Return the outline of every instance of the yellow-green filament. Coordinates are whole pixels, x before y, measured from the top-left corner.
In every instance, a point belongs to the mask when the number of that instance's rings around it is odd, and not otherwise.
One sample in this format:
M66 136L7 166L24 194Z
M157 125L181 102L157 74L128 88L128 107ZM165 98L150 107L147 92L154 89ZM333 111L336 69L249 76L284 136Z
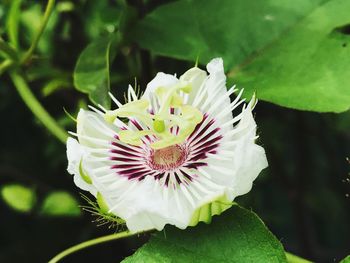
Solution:
M114 122L117 117L125 117L130 119L134 118L143 123L149 129L140 131L128 130L119 131L119 138L122 142L133 145L138 146L142 145L142 138L147 135L151 135L156 137L156 139L150 146L154 149L159 149L181 143L192 133L198 123L202 121L203 117L202 113L194 107L184 104L183 99L179 92L187 93L191 92L191 85L184 81L182 81L170 87L159 87L154 91L159 105L159 110L153 114L149 113L150 102L146 99L136 100L128 103L113 111L108 111L105 115L105 120L109 122ZM177 133L175 134L170 131L176 129Z

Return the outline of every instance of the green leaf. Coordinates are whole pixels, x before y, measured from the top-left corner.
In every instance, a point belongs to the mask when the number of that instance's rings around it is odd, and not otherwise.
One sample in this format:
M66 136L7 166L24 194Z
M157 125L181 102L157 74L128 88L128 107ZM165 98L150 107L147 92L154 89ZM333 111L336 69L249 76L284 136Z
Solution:
M149 49L157 54L193 61L199 56L199 62L206 63L215 56L223 56L226 67L231 67L241 62L256 51L264 47L280 36L284 31L297 22L319 4L321 0L297 1L277 0L266 1L224 0L219 1L213 0L202 1L198 0L182 0L161 6L145 17L134 29L134 39L144 48Z
M350 263L350 255L348 256L339 262L342 263Z
M113 34L97 39L86 47L81 54L77 62L74 73L74 86L80 91L89 94L90 100L96 104L100 104L107 108L110 108L110 98L108 94L110 87L110 83L109 70L110 62L114 57L116 53L115 51L119 42L119 35L116 34Z
M326 112L330 111L339 112L349 109L350 105L350 78L346 77L350 69L350 38L349 33L350 17L347 12L350 7L350 2L346 0L311 0L285 1L277 0L265 1L223 0L219 2L214 0L203 1L197 0L180 0L159 7L145 17L133 30L133 39L139 43L141 47L148 49L154 53L180 59L194 61L199 55L199 61L206 64L211 58L219 56L223 57L226 67L229 71L230 81L237 82L239 88L245 88L248 99L255 90L260 99L296 109Z
M349 76L350 66L350 18L348 10L350 10L350 1L344 0L334 0L326 3L315 10L286 34L255 58L252 62L241 68L236 69L237 72L232 74L239 87L245 87L250 93L257 91L258 97L264 100L276 103L276 104L298 109L325 112L341 112L350 109L350 80Z
M28 187L17 184L9 184L11 185L6 185L1 188L1 196L5 203L12 208L17 211L21 212L26 213L30 212L34 205L35 205L36 197L34 190Z
M125 259L123 263L172 262L200 262L204 263L211 262L235 262L239 263L252 262L286 262L286 257L284 253L283 247L280 243L271 233L257 215L250 211L236 205L221 215L213 218L213 222L209 225L201 223L197 227L180 230L173 227L167 227L164 233L158 233L145 245L141 248L133 255Z
M122 6L116 1L111 2L105 1L89 1L84 4L86 9L84 11L86 12L83 17L84 20L83 23L85 30L84 30L88 35L90 39L94 39L98 37L102 32L114 32L118 27L119 20L122 13Z
M79 206L79 205L75 198L68 193L63 191L57 191L50 193L45 199L41 208L41 212L43 215L56 216L79 216L81 212Z

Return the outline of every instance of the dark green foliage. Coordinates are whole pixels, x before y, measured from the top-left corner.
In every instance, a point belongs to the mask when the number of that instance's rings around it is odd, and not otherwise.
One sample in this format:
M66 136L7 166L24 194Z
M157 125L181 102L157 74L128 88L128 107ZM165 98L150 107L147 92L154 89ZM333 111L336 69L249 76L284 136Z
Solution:
M259 1L231 0L214 1L186 0L171 1L145 0L58 1L33 55L24 66L18 61L28 49L40 25L47 1L22 0L2 0L0 4L0 38L9 44L10 52L0 50L0 114L1 118L0 149L0 189L15 185L23 186L19 192L15 189L0 200L0 262L46 262L56 253L74 244L99 236L111 233L112 229L95 227L109 217L97 218L77 209L77 203L86 206L66 169L65 146L59 142L47 131L40 118L33 116L20 98L8 74L11 69L21 74L38 100L63 130L75 130L75 124L62 108L75 117L79 109L98 102L108 107L110 102L106 92L110 91L122 102L128 84L134 85L136 79L141 92L158 71L179 75L192 66L198 56L201 68L214 56L223 56L230 83L237 83L239 88L245 88L247 98L255 90L259 99L287 107L320 112L342 112L350 107L349 49L350 1L342 0L283 0ZM256 211L287 250L318 262L337 262L349 254L350 234L349 163L344 159L350 155L350 118L349 111L337 115L295 111L260 101L256 109L259 140L266 150L270 167L255 180L253 190L247 195L237 198L237 202ZM154 259L168 262L175 252L178 260L185 263L189 258L199 262L228 260L247 256L254 262L281 262L285 260L280 244L253 213L236 206L221 216L214 218L213 223L182 231L167 227L165 234L161 232L125 262L150 262ZM67 258L64 262L117 262L134 253L148 238L140 237L116 242L92 248ZM6 69L3 63L12 58L14 49L16 62ZM211 239L217 241L213 247L204 242ZM213 249L225 251L218 255L214 253ZM8 198L14 193L18 199Z

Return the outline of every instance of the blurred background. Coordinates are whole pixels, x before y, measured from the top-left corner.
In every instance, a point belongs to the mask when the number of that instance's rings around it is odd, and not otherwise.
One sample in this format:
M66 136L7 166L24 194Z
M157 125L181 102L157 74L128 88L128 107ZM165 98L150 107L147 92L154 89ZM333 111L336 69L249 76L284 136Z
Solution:
M237 202L257 213L282 243L288 251L318 262L336 262L348 255L350 248L350 188L349 179L350 164L345 160L350 154L350 111L339 114L307 112L288 109L260 100L255 112L259 130L259 143L265 148L270 166L256 180L252 191L248 195L237 198ZM57 253L74 244L115 231L107 226L98 227L92 222L95 218L77 206L85 204L66 169L67 163L65 145L50 134L23 102L7 73L0 76L0 114L1 118L0 139L0 186L1 190L0 211L0 262L46 262ZM80 54L89 43L100 36L115 31L115 26L122 13L122 1L98 1L78 0L74 1L58 1L33 57L23 70L31 90L47 110L65 130L75 130L75 123L65 114L64 109L75 117L80 107L86 108L91 103L86 95L76 90L73 83L73 72ZM111 66L111 90L121 101L128 84L134 84L136 79L142 90L158 71L181 74L195 63L158 56L140 48L134 42L122 47ZM47 1L22 1L0 0L0 36L6 41L9 37L6 31L9 21L9 14L17 15L18 25L18 45L25 50L29 46L40 24ZM87 249L69 257L63 262L117 262L133 252L149 237L145 236L112 242ZM136 0L127 2L135 11L136 17L141 17L167 1L148 1ZM10 12L14 2L18 2L18 12Z

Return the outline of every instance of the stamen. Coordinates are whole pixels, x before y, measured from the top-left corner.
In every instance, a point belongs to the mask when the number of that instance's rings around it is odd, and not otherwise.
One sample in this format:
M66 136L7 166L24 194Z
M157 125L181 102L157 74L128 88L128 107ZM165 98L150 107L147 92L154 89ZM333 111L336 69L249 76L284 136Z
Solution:
M185 105L183 101L183 94L191 92L192 87L185 81L181 81L170 88L158 87L148 101L146 98L138 99L133 89L129 85L128 94L128 103L122 105L110 94L111 98L118 104L119 108L115 110L108 111L101 107L100 108L105 111L104 118L108 123L115 123L120 118L127 118L138 128L138 132L131 129L126 129L119 132L119 140L125 143L136 146L140 146L144 143L148 143L143 140L145 137L150 143L151 148L158 150L164 148L184 142L188 136L192 133L198 123L202 121L203 117L202 113L196 108L189 105ZM157 109L153 108L154 104L158 105ZM137 119L137 125L135 125L134 119ZM150 136L155 140L149 140ZM174 134L174 127L176 129Z

